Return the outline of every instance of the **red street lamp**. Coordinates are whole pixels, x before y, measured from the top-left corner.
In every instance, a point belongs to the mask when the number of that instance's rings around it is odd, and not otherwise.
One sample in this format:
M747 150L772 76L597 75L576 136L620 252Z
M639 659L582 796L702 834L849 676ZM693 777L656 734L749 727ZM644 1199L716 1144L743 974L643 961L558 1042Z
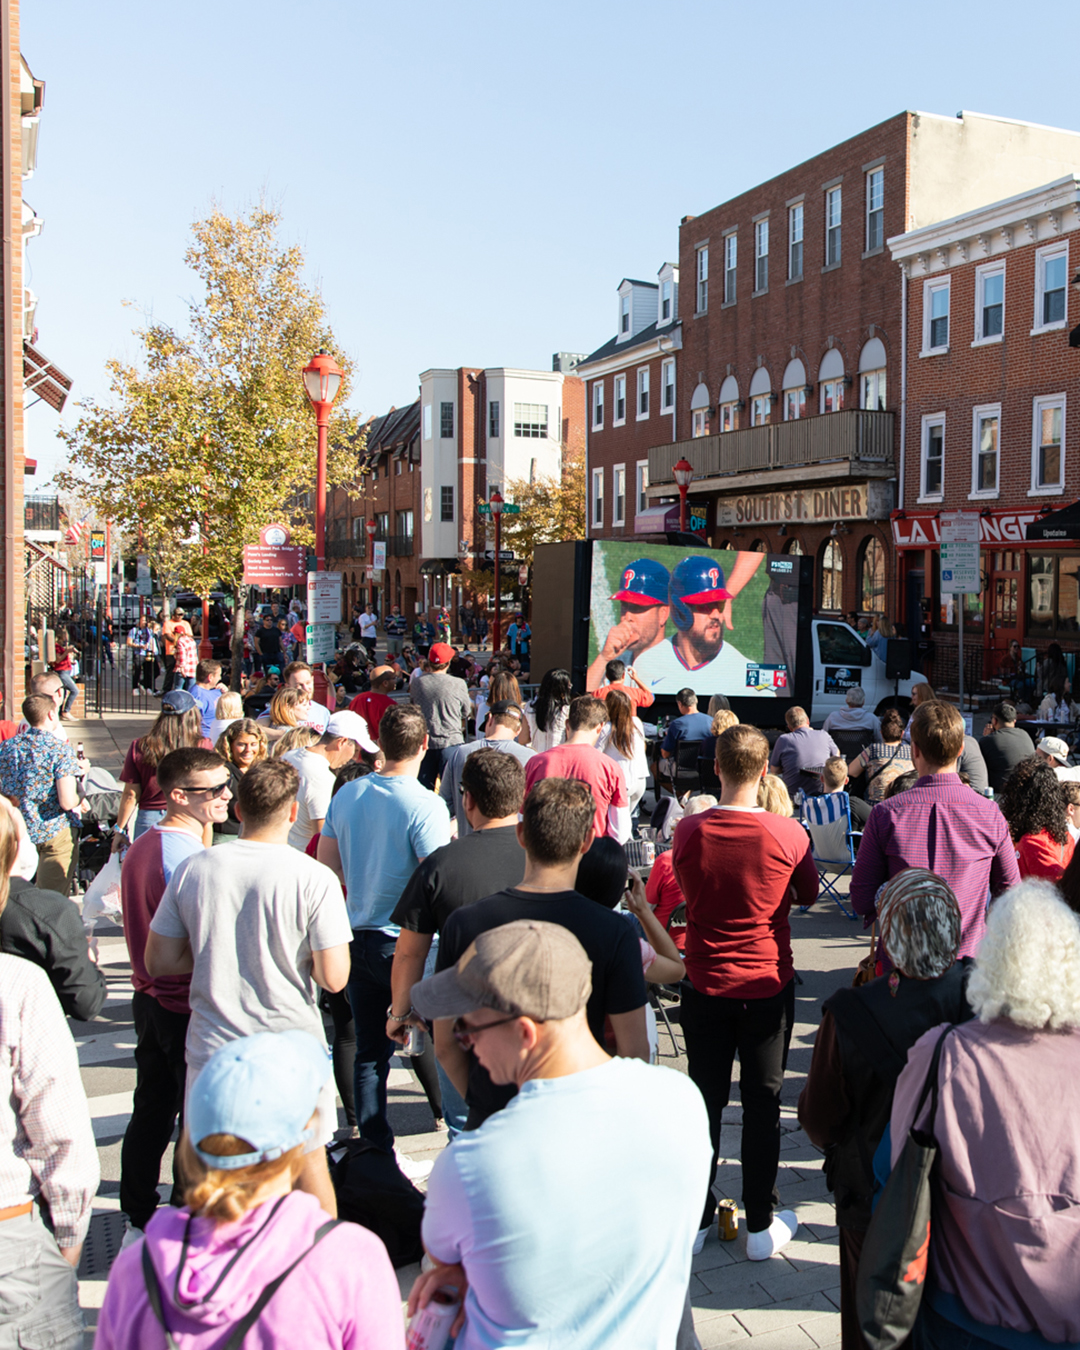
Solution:
M315 537L316 571L325 571L325 526L328 423L333 404L340 387L343 372L331 356L321 349L303 370L302 377L305 390L316 414L317 422L317 454L315 500ZM321 702L326 701L328 686L324 674L321 669L315 672L316 699Z
M687 524L687 496L689 487L694 477L694 468L685 458L681 458L673 467L673 474L679 489L680 497L680 532L686 532Z
M495 654L501 650L501 615L500 611L501 593L500 559L501 547L501 516L504 504L504 499L497 489L490 494L489 505L495 524L494 595L495 606L492 633L492 654L494 659Z

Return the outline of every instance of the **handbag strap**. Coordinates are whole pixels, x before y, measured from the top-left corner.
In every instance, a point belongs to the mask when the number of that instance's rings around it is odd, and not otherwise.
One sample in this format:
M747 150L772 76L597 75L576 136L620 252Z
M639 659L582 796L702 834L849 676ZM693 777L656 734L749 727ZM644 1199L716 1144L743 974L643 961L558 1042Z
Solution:
M919 1119L929 1094L931 1098L931 1109L926 1132L932 1139L934 1132L938 1099L938 1090L939 1066L944 1042L947 1036L954 1027L954 1024L947 1024L941 1034L936 1044L926 1078L913 1117L913 1122Z
M317 1230L309 1247L277 1277L265 1286L249 1311L234 1327L228 1338L221 1346L221 1350L239 1350L248 1331L255 1325L265 1307L281 1285L322 1239L342 1221L331 1218ZM150 1307L164 1332L168 1350L180 1350L165 1321L159 1282L151 1259L148 1245L144 1239L142 1254L142 1270Z

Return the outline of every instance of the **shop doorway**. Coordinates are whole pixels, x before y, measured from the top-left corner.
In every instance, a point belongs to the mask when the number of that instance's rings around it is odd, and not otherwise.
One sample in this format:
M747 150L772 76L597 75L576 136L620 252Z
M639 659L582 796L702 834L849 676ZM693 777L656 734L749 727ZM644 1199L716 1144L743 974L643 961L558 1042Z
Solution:
M989 636L991 655L990 670L996 672L1008 651L1009 641L1021 639L1022 602L1022 553L1018 550L999 550L991 553Z

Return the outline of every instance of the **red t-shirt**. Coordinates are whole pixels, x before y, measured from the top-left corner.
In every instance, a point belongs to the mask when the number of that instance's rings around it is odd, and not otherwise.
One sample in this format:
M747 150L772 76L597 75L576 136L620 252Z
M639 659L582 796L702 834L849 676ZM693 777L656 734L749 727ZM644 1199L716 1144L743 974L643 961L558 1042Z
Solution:
M614 761L589 744L564 744L534 756L526 765L526 797L537 781L549 777L573 779L583 782L589 787L596 803L594 829L597 837L603 837L609 833L607 815L610 806L627 807L628 803L624 777Z
M148 765L142 754L139 740L135 740L129 747L119 777L121 782L140 786L140 793L137 805L137 810L165 810L167 804L157 782L155 769ZM201 748L213 750L214 746L208 738L200 738L197 744Z
M808 905L817 898L819 881L806 832L795 820L761 811L718 808L680 820L674 833L673 866L687 903L688 924L684 958L691 984L700 993L731 998L760 999L778 995L794 977L790 932L791 886L795 887L797 905Z
M132 971L132 983L136 990L150 995L169 1011L185 1013L190 1012L188 997L191 975L151 978L146 970L144 956L151 922L175 868L190 855L203 850L201 839L183 830L152 827L137 839L124 855L121 872L122 908L125 934Z
M1056 843L1045 830L1037 834L1023 836L1016 845L1017 860L1021 878L1034 877L1056 881L1060 879L1072 858L1075 846L1071 836L1062 844Z
M653 907L655 916L666 931L672 914L684 900L678 881L674 875L672 850L657 855L646 883L646 898ZM685 945L685 928L680 928L670 934L677 948L683 952Z
M394 706L395 700L384 694L369 691L356 696L349 705L349 710L357 713L366 720L371 738L377 739L378 729L383 713L389 708Z
M595 691L595 697L603 701L610 690L616 690L625 694L630 700L635 709L651 707L656 696L649 690L623 681L619 681L602 686Z

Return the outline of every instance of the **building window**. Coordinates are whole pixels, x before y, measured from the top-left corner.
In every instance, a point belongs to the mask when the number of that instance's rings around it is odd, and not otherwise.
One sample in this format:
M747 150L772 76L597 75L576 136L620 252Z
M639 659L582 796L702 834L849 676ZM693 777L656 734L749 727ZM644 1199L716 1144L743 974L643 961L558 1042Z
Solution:
M724 243L724 261L725 265L724 280L724 304L735 304L736 298L737 242L737 234L733 233L726 236Z
M453 522L455 518L454 511L454 486L441 486L441 522Z
M1032 494L1062 491L1064 486L1064 454L1065 394L1060 394L1034 400L1033 411Z
M824 381L820 384L820 409L823 414L842 410L844 406L845 385L845 378L842 376L838 378Z
M977 407L973 410L972 496L998 496L1000 404Z
M423 436L426 441L432 439L432 406L429 404L423 406Z
M886 405L886 369L864 371L860 376L860 406L865 410L885 411Z
M1004 263L976 268L976 286L975 343L1000 340L1003 334L1003 319L1005 272Z
M804 550L801 542L797 539L790 539L782 551L786 554L796 556L803 556Z
M771 402L771 394L757 395L751 399L751 426L758 426L767 424L770 412Z
M804 206L801 202L789 208L789 242L788 279L794 281L802 278L803 272L803 246Z
M662 396L661 407L664 412L673 411L675 404L675 360L667 360L662 363Z
M401 476L403 469L403 461L400 456L395 456L394 461L394 468L395 476Z
M620 297L620 334L630 334L630 295Z
M1029 635L1047 638L1058 637L1075 641L1080 613L1080 593L1077 588L1080 577L1080 555L1064 553L1029 554L1029 609L1027 631Z
M796 420L806 415L806 390L804 384L784 390L784 421Z
M514 435L519 438L542 439L548 437L548 405L514 403Z
M661 283L660 300L660 319L662 323L669 322L673 316L673 281L666 280Z
M592 429L599 430L604 427L604 385L602 381L598 381L593 386L593 404Z
M838 186L826 191L826 266L834 266L841 262L841 211L842 207L841 188Z
M592 476L592 523L595 528L602 528L604 521L604 507L603 503L604 485L604 469L594 469Z
M924 282L923 325L923 355L947 352L949 343L950 278Z
M389 512L375 514L376 528L376 532L374 537L379 540L386 540L389 536Z
M828 539L823 546L820 557L820 582L819 609L839 611L842 609L843 586L843 556L838 540Z
M708 247L701 247L697 249L696 264L697 290L697 313L706 313L708 306L708 268L709 260Z
M488 407L489 419L488 433L489 438L496 439L500 437L500 405L498 401L489 401Z
M879 167L866 174L866 206L867 214L866 247L868 251L880 248L884 245L884 170Z
M636 493L637 511L640 515L647 510L649 505L647 491L649 483L648 460L642 460L636 462Z
M858 571L858 609L864 613L872 613L883 612L885 605L885 554L883 546L875 536L869 536L864 542L861 552Z
M699 438L708 435L708 409L696 409L692 411L692 438Z
M1036 296L1035 331L1064 326L1066 319L1066 284L1068 277L1068 245L1064 244L1037 251L1036 257Z
M614 377L614 408L613 425L617 426L625 423L626 417L626 377L625 374Z
M920 478L920 499L940 499L943 494L943 475L945 420L944 414L930 418L924 418L922 425L921 465Z
M613 468L613 516L612 521L613 525L625 525L626 493L626 471L624 465L618 465Z
M398 511L396 517L396 533L403 538L411 540L414 536L414 514L412 510Z
M736 400L719 405L719 429L721 433L738 429L738 415L739 405Z
M768 290L769 219L767 218L755 222L755 291L759 293Z
M454 439L454 402L442 402L440 418L440 438L445 439Z
M637 375L637 420L642 420L649 417L650 371L648 367L638 368Z

